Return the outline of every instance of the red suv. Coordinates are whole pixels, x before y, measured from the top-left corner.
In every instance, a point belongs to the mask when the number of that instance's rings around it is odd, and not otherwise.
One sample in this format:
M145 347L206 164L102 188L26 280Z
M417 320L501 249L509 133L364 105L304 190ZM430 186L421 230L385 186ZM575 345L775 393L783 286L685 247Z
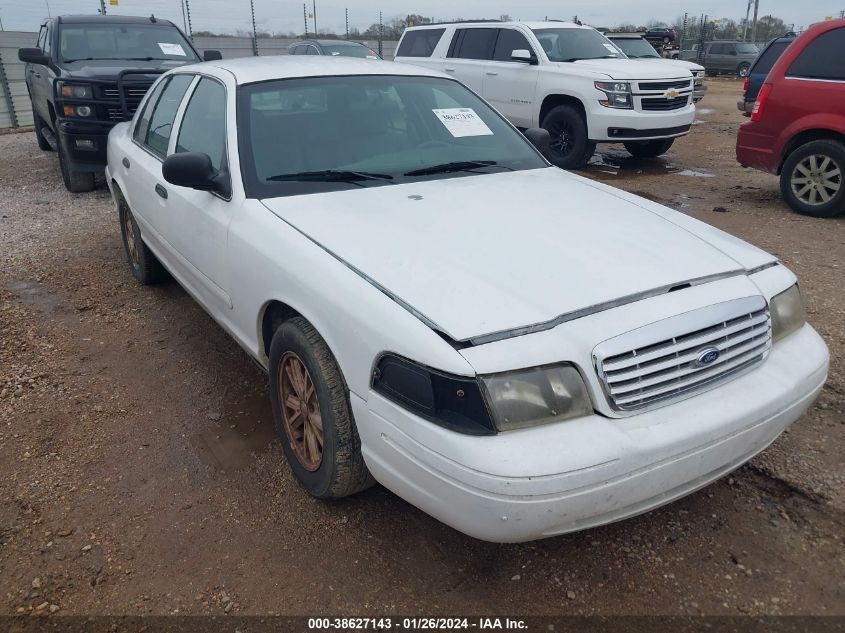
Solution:
M779 174L782 194L791 207L799 213L819 217L831 217L845 212L845 99L845 19L837 19L815 24L797 38L784 52L771 69L756 99L750 121L741 126L736 145L737 159L741 165Z

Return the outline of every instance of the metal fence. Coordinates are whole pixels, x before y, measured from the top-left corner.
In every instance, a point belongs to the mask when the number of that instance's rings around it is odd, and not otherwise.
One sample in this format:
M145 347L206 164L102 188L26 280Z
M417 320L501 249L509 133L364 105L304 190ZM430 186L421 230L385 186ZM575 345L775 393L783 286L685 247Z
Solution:
M24 76L24 64L18 60L17 48L35 46L38 33L30 32L0 31L0 128L12 128L32 125L32 111ZM219 50L224 58L232 58L252 56L257 49L258 55L287 55L289 45L300 40L280 38L257 38L255 42L249 37L241 37L220 36L218 37L194 37L195 47L200 51L211 49ZM384 59L392 60L398 43L383 41L382 46ZM378 50L378 41L365 41L364 43L374 50Z

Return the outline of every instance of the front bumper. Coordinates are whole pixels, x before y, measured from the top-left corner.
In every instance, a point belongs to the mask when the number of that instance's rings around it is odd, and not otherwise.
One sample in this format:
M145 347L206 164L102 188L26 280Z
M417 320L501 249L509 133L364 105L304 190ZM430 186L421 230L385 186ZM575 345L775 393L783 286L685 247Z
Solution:
M59 119L57 123L58 138L60 147L64 150L66 158L72 171L82 171L101 172L107 161L107 138L113 123L100 121L82 122L75 120ZM94 144L92 149L87 148L89 143Z
M678 137L687 134L695 118L695 107L692 99L688 105L679 109L665 112L612 109L597 104L588 114L588 131L590 140L600 142L621 142L627 140L649 140ZM621 130L621 133L611 134L611 130Z
M694 85L693 100L695 104L702 100L705 95L707 91L707 87L702 80L696 80L696 83Z
M809 407L825 382L828 365L828 350L816 332L808 325L777 343L761 366L713 390L675 404L627 418L612 419L596 414L575 420L487 437L467 437L438 428L426 430L430 441L423 443L415 429L428 424L371 391L368 401L351 397L366 465L381 484L439 520L473 537L494 542L522 542L587 528L639 514L695 491L734 469L765 448Z

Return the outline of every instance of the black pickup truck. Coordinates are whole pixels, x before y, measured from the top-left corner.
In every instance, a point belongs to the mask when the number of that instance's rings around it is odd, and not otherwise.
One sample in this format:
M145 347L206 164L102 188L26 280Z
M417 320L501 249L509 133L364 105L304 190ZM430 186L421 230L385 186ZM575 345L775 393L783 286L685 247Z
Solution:
M202 59L192 44L173 23L162 19L118 16L87 15L54 17L41 24L36 48L19 48L19 59L26 63L25 78L32 105L36 139L41 150L57 150L64 184L72 193L94 189L94 173L101 173L106 161L106 144L109 131L116 123L130 118L149 87L161 73L181 65L220 58L219 51L206 51Z

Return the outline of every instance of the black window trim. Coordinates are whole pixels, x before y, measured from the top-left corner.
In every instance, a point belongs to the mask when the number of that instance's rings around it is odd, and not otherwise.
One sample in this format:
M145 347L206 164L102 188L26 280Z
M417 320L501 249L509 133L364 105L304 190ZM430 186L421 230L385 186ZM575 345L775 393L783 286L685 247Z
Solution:
M840 30L845 35L845 27L837 27L823 32L818 35L808 42L792 61L789 67L784 73L784 79L803 81L810 81L826 83L845 83L845 78L817 77L796 74L792 74L795 66L814 44L826 35L833 34Z
M178 140L182 130L182 123L190 102L200 83L203 78L212 80L223 86L224 96L224 158L219 171L225 174L229 184L229 196L227 197L215 191L208 192L216 197L227 202L232 200L234 192L232 175L229 167L231 163L230 156L230 150L228 142L228 92L225 82L219 78L202 72L174 73L175 74L189 74L195 77L185 94L174 119L174 129L175 133L174 148L178 145Z
M492 58L502 27L494 26L471 26L467 27L462 27L457 29L450 46L447 56L448 58L462 60L472 62L483 62L488 63L494 61ZM488 30L495 31L489 58L485 59L469 58L454 55L462 48L466 32L471 30Z
M495 56L496 51L502 31L514 31L522 36L528 46L527 50L530 52L533 58L537 58L537 53L527 35L520 29L516 27L507 27L503 26L499 27L493 47L492 55ZM487 62L498 63L507 63L512 64L525 65L525 62L519 61L515 61L511 59L505 60L500 60L492 59Z

